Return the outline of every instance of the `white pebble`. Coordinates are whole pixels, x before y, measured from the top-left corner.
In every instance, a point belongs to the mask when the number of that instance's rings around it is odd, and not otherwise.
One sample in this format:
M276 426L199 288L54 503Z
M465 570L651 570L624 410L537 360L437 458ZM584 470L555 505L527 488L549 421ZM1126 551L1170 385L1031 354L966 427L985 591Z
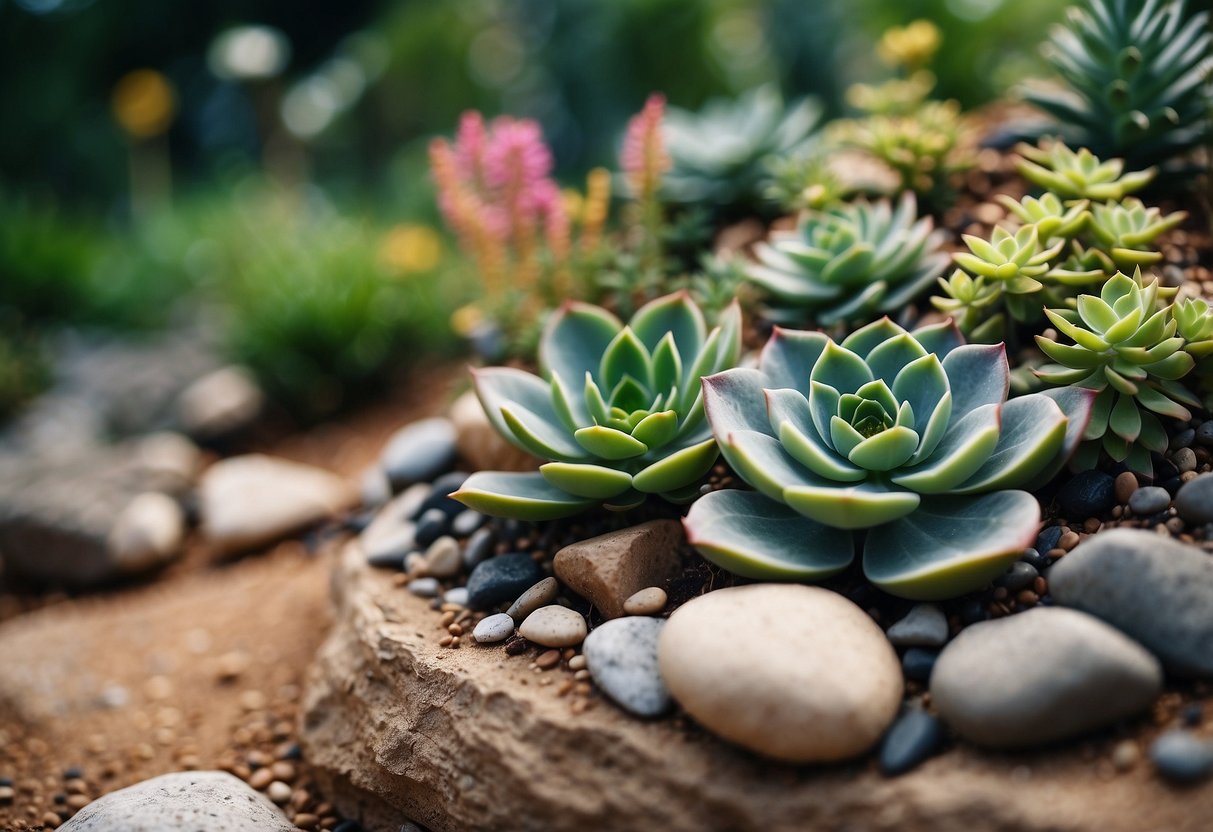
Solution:
M647 587L636 592L624 601L623 610L629 616L653 615L663 610L668 600L666 591L658 587Z
M437 579L427 577L413 579L408 585L408 590L413 594L422 597L429 598L436 597L441 589Z
M512 618L507 613L498 613L482 619L475 627L473 631L473 639L479 643L493 643L501 641L509 637L514 631L515 626Z
M587 633L587 626L584 618L576 611L555 605L538 608L523 621L518 632L525 638L537 644L548 647L561 647L572 646L582 643Z
M444 535L436 539L428 548L425 555L425 574L439 578L451 578L458 574L462 565L461 553L458 542L452 537Z
M466 587L456 587L447 591L443 597L444 602L466 607L468 602L468 591Z
M267 789L266 794L274 803L281 805L290 800L292 792L291 787L283 781L273 781Z

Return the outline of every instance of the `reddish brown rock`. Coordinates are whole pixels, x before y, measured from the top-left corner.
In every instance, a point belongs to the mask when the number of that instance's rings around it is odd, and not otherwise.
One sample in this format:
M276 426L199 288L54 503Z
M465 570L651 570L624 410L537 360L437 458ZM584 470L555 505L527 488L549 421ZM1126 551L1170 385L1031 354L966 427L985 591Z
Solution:
M631 528L609 533L573 544L562 549L555 556L554 571L563 584L589 600L609 619L625 615L624 602L637 592L648 587L659 586L678 573L680 563L679 550L684 538L681 524L673 520L654 520Z

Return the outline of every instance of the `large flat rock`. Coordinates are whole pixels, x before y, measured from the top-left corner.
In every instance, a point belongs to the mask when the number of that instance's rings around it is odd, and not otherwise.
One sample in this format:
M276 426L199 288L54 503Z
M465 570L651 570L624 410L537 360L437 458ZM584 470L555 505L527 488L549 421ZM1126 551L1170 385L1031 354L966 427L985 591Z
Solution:
M818 767L771 764L727 745L676 719L647 722L628 717L601 698L593 709L577 715L524 657L508 658L501 646L438 647L439 619L426 602L392 585L390 574L365 567L362 552L353 544L344 552L334 577L336 624L310 672L302 731L305 752L345 814L361 818L370 829L394 832L408 818L439 832L469 829L558 830L818 830L1039 830L1127 832L1145 829L1200 830L1213 812L1213 789L1175 790L1158 781L1143 763L1124 774L1114 774L1106 758L1111 739L1040 753L996 754L960 746L897 779L884 779L871 761Z

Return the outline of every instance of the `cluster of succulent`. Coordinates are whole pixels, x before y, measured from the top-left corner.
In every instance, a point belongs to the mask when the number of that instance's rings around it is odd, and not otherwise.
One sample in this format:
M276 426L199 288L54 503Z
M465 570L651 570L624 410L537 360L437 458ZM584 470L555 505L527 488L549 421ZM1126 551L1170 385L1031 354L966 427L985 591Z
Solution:
M717 99L710 101L698 112L669 107L663 123L663 138L672 165L662 182L662 198L672 203L708 205L725 213L755 209L762 205L768 178L765 165L768 158L794 156L806 148L820 124L822 108L810 98L787 104L774 86L761 86L734 100Z
M931 299L936 308L952 316L968 337L985 343L1003 340L1008 334L1007 316L1020 323L1039 323L1046 306L1060 306L1084 288L1101 284L1115 273L1158 263L1164 257L1155 245L1159 237L1182 222L1188 216L1182 211L1167 215L1126 194L1150 183L1154 170L1123 173L1123 160L1102 161L1084 148L1076 153L1058 141L1037 148L1021 145L1018 167L1028 180L1047 189L1040 197L1026 196L1017 201L1004 195L995 198L1008 211L1012 226L996 225L989 240L973 235L962 236L968 251L953 255L958 269L948 278L939 280L943 293Z
M1099 462L1102 454L1148 476L1152 475L1151 452L1162 453L1167 449L1168 436L1158 416L1181 420L1191 419L1190 407L1199 407L1200 401L1181 381L1195 367L1196 359L1213 352L1213 312L1202 299L1171 303L1176 290L1161 288L1156 278L1146 282L1139 269L1132 277L1118 273L1104 283L1098 295L1080 294L1072 307L1045 311L1059 336L1036 335L1037 346L1053 363L1038 368L1035 374L1047 384L1082 387L1096 392L1092 417L1074 461L1077 467L1092 468ZM1061 335L1071 343L1059 342Z
M1074 144L1087 147L1099 156L1124 158L1131 167L1142 167L1162 163L1213 138L1209 112L1213 89L1213 58L1207 11L1186 15L1184 0L1085 0L1081 6L1070 7L1066 24L1056 28L1044 52L1065 86L1061 88L1034 87L1024 91L1027 100L1054 116L1064 137Z
M851 188L842 181L830 163L830 154L826 147L818 147L808 152L786 157L776 157L768 160L767 169L769 180L765 195L786 210L793 212L808 210L822 210L841 202L851 194Z
M1040 483L1055 474L1084 434L1094 393L1074 388L1008 399L1009 369L1003 346L964 345L956 329L945 323L909 332L885 318L859 329L839 343L818 332L776 331L764 349L757 369L733 369L703 380L708 418L725 460L756 491L718 490L696 500L685 521L689 539L705 557L737 574L760 579L819 580L843 570L853 560L862 530L864 575L881 590L910 599L945 598L980 587L1002 572L1034 538L1041 518L1035 497L1016 488Z
M740 350L741 311L735 302L724 311L717 326L709 331L702 312L684 292L662 297L642 307L626 326L610 311L585 303L567 303L552 317L543 334L538 357L542 377L517 369L501 367L473 370L476 392L491 423L511 444L546 461L537 472L477 472L453 496L472 508L493 515L542 521L572 515L601 504L620 509L637 505L650 493L681 502L697 495L699 483L717 461L718 449L705 420L700 378L736 365Z
M947 255L941 251L944 234L936 230L930 217L918 218L915 197L907 191L895 207L886 200L875 202L857 201L801 214L795 230L771 232L770 241L757 244L753 250L757 261L747 267L747 278L769 294L770 317L782 321L811 318L823 325L867 320L876 314L898 311L928 289L947 263Z

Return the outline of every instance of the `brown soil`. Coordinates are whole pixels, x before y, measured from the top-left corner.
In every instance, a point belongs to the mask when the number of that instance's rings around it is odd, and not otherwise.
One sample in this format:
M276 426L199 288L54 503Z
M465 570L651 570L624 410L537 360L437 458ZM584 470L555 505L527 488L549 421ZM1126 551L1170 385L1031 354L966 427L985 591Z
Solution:
M8 613L0 627L0 805L0 830L52 828L94 797L156 775L176 770L226 768L264 788L274 779L293 787L287 813L304 828L332 828L340 820L312 785L295 745L296 715L304 674L329 627L329 578L334 545L286 541L266 553L218 564L196 538L182 559L153 580L74 598L58 592L30 597L0 585L0 608ZM456 367L441 367L415 376L408 390L385 395L386 402L260 450L332 469L353 479L374 460L391 432L405 423L442 407L461 376Z

